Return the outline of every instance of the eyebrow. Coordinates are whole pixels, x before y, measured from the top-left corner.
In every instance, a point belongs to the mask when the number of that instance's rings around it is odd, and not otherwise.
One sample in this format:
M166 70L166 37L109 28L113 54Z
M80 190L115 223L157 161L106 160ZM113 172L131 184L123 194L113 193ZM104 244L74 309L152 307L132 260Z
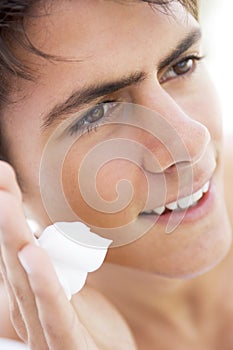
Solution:
M80 90L74 92L64 101L54 106L43 118L43 122L41 127L43 131L44 130L51 126L53 123L65 118L68 115L70 115L76 112L81 108L87 105L101 97L112 94L117 91L126 87L134 85L146 79L148 75L144 72L135 72L116 81L108 82L98 82L97 84L93 84ZM181 56L180 55L189 49L193 45L200 40L201 36L201 32L200 27L191 32L180 42L178 44L158 65L158 71L168 66Z
M137 72L132 74L127 77L123 77L121 80L117 81L101 83L91 85L82 89L78 91L73 92L69 98L62 103L57 105L45 116L44 121L42 125L42 130L52 125L55 120L65 117L63 115L69 115L75 112L79 109L101 97L112 94L113 93L128 86L138 83L146 78L146 74L143 72Z
M166 58L161 61L158 66L158 70L160 70L168 66L175 61L181 56L181 54L188 50L188 49L196 43L201 39L202 35L201 29L199 27L189 33Z

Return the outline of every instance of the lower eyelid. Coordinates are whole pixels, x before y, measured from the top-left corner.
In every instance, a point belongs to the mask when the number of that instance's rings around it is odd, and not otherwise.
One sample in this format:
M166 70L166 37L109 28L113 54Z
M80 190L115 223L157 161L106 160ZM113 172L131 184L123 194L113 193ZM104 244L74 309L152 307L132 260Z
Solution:
M187 76L188 76L194 72L198 66L201 61L204 57L198 56L190 56L183 60L183 61L191 59L193 60L193 67L185 73L180 75L178 74L175 76L167 79L163 79L165 72L159 80L160 84L163 84L170 81L174 79L185 78ZM178 62L170 67L167 72L168 72L176 65L181 62L182 62L182 60Z

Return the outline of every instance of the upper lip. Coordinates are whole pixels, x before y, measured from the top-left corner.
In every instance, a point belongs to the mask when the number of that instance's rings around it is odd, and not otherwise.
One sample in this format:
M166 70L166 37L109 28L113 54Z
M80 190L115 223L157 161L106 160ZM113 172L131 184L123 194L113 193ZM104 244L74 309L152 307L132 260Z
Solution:
M194 183L192 191L190 191L190 187L187 191L187 189L184 189L182 193L178 193L180 194L176 197L174 197L174 194L172 197L168 196L166 197L169 198L166 202L158 204L156 204L152 207L145 207L143 211L149 211L160 207L165 206L173 202L176 202L180 200L178 199L181 199L191 195L202 189L205 184L209 181L211 182L211 179L213 175L213 172L210 176L203 181L203 179L200 183L200 181L192 182Z
M155 174L148 172L147 175L149 190L147 198L147 203L144 203L144 208L142 207L142 212L151 211L157 208L163 207L171 203L179 201L179 200L191 195L202 189L205 184L212 179L216 171L218 164L216 154L213 155L208 153L197 163L186 166L180 165L181 166L173 169L173 171L168 174L163 172ZM156 188L156 190L152 192L152 188Z

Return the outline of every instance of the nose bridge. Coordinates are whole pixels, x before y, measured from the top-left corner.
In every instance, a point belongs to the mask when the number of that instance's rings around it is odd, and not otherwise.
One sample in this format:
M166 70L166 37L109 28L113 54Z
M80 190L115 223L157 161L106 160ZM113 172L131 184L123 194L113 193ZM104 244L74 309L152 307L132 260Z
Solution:
M140 101L140 105L142 105L151 112L146 112L147 116L150 115L150 117L143 117L143 126L146 130L150 130L150 134L144 142L149 151L155 155L163 171L176 163L187 162L194 164L203 156L210 141L210 134L207 128L199 122L185 113L182 109L170 95L160 87L152 94L151 92L147 95L144 94ZM149 153L145 153L143 163L147 169L153 171ZM154 142L156 138L158 142Z

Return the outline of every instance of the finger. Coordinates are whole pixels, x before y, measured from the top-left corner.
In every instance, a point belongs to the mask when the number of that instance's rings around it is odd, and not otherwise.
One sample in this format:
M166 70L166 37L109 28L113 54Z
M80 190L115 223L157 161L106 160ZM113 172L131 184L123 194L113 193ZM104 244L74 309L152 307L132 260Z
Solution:
M16 199L14 195L4 191L0 191L0 205L2 207L0 220L1 234L1 243L2 259L5 266L5 282L8 287L8 290L13 301L12 307L13 312L12 316L14 320L14 324L17 331L21 333L21 325L19 321L21 317L27 330L27 340L30 344L34 344L35 336L36 334L36 343L33 349L46 349L45 345L46 343L38 316L37 309L34 296L28 281L27 275L19 262L17 254L22 247L29 242L33 242L34 240L30 231L27 225L21 205L18 199ZM23 339L25 342L25 334L23 334L24 338ZM4 208L1 204L4 203Z
M27 225L20 202L16 199L14 195L4 191L0 191L0 205L1 209L0 222L0 235L2 258L4 263L5 269L5 275L8 281L11 285L17 289L21 289L25 283L28 284L26 276L24 271L19 263L17 254L20 249L26 244L33 241L32 235Z
M89 333L79 321L60 284L57 277L51 262L45 251L41 248L31 244L27 244L19 253L19 258L27 273L31 287L35 295L40 320L48 343L51 349L61 350L65 349L74 350L82 350L87 349L94 350L98 350L98 349Z
M18 289L16 290L9 282L7 278L4 278L4 283L7 291L9 303L10 316L13 327L14 326L15 330L18 335L23 341L29 345L31 350L44 350L48 349L47 343L38 317L37 308L34 298L29 286L24 286L24 291Z
M1 248L0 251L0 266L2 274L4 285L6 289L9 303L9 308L11 321L18 335L22 340L26 342L28 338L27 335L27 331L23 320L21 316L17 301L16 300L14 293L10 284L8 281L6 274L6 269L2 257Z
M16 196L21 202L22 198L22 195L19 187L17 182L16 175L13 168L6 162L0 160L0 189L5 190Z

